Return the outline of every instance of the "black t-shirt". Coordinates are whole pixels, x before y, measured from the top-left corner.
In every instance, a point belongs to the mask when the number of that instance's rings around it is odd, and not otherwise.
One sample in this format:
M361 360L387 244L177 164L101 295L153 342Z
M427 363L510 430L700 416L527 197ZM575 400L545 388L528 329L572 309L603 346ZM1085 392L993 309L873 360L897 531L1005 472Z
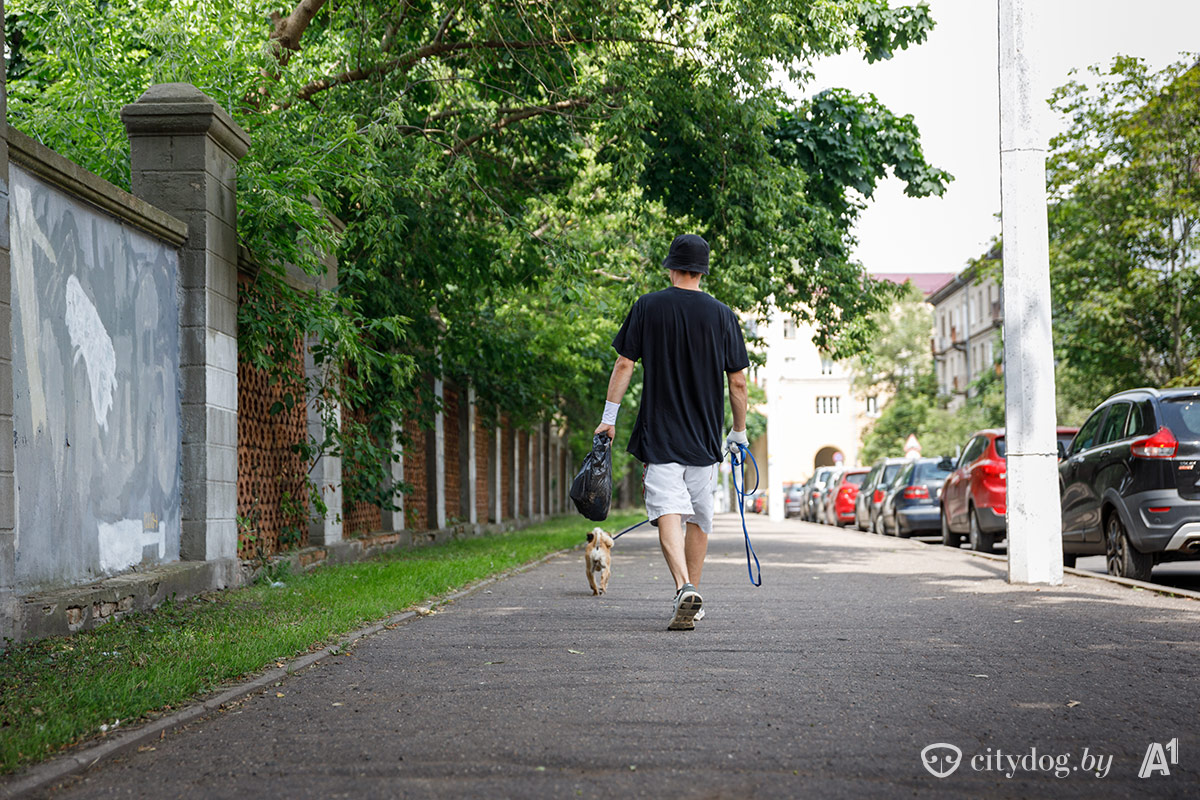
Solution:
M730 308L704 292L673 287L644 295L636 301L612 343L619 355L644 364L644 385L640 408L628 445L628 452L644 463L675 463L705 467L721 460L724 413L724 385L726 373L739 371L750 366L739 320Z

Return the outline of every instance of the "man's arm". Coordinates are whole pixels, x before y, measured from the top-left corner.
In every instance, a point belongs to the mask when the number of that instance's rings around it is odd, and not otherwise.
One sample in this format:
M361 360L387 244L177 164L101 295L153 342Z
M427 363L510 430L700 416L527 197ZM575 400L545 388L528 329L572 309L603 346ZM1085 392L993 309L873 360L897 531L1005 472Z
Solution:
M734 444L742 444L748 446L748 441L746 435L746 420L748 408L748 392L746 376L744 369L734 372L728 372L727 376L729 388L730 403L733 419L732 431L727 438L727 444L732 448Z
M619 404L630 383L635 367L636 362L619 354L611 375L606 397L607 402ZM615 424L609 424L602 422L593 433L595 434L606 433L611 440L615 440Z

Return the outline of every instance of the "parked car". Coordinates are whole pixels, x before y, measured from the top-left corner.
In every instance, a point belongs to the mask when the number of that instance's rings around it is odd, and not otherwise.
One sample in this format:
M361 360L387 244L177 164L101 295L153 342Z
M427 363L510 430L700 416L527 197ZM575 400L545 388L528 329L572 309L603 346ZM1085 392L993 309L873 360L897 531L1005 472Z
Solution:
M805 520L813 522L817 521L818 499L828 480L836 468L831 466L817 468L807 485L805 509L803 516Z
M901 467L908 462L909 458L881 458L875 462L864 481L856 498L855 513L855 525L859 530L874 531L879 505L884 498L884 490L890 484Z
M954 468L950 458L918 458L903 466L888 489L879 514L881 533L907 538L915 533L940 531L939 492L946 478Z
M1006 529L1006 445L1004 429L985 429L974 434L963 449L942 489L940 523L943 544L953 547L960 546L963 535L967 536L973 549L983 552L993 552L997 541L1004 538ZM1055 434L1061 449L1074 438L1078 428L1058 427Z
M784 507L785 518L800 517L802 512L806 483L797 483L790 486L785 490L784 499L785 509Z
M855 502L860 486L870 470L864 467L844 470L829 493L825 514L825 519L831 524L839 526L853 524L855 516Z
M833 468L827 476L824 484L817 495L815 502L815 521L822 524L833 524L830 517L827 513L830 496L836 484L845 470L841 466Z
M1098 406L1080 428L1059 467L1062 510L1064 563L1072 566L1079 555L1105 553L1109 574L1148 581L1154 565L1164 561L1200 558L1200 387L1169 389L1139 388L1114 395Z

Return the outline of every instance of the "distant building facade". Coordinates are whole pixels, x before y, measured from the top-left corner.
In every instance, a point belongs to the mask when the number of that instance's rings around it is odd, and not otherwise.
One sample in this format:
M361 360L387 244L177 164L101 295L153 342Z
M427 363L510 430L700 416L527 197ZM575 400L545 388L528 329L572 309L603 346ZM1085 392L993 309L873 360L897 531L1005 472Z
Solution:
M999 336L1003 321L1001 287L993 278L982 274L977 266L972 266L948 281L928 297L934 309L934 328L931 344L936 379L940 392L951 397L950 408L958 408L965 403L970 384L984 372L993 369L1000 345Z
M782 485L805 481L817 467L837 465L858 466L862 434L878 416L888 398L871 393L861 394L854 388L854 375L848 363L835 361L812 344L814 329L777 313L769 323L760 323L754 332L762 338L767 354L767 365L751 369L750 380L763 390L774 408L768 419L768 436L754 443L752 449L762 471L764 486L770 469L778 470ZM926 294L954 277L952 273L879 273L873 278L900 283L910 280Z

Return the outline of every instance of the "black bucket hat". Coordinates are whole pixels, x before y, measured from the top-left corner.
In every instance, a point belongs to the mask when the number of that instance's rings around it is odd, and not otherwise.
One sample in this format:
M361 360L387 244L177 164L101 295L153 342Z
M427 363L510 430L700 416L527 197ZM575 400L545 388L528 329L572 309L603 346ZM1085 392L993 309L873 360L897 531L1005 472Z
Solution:
M701 236L693 234L683 234L676 237L670 247L669 252L663 263L664 268L709 274L709 245Z

